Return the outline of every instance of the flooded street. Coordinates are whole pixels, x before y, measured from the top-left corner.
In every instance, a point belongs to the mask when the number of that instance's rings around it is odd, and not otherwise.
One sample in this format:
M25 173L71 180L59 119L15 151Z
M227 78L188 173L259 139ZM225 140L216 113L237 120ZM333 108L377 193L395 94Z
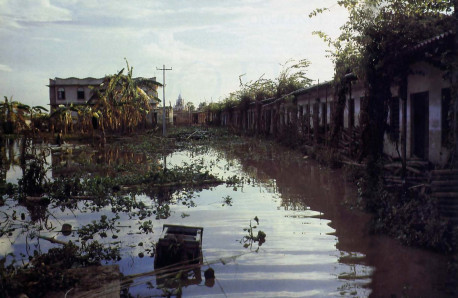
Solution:
M122 259L111 264L119 264L120 271L126 276L154 271L154 258L149 255L160 236L163 224L173 224L203 227L203 264L200 269L201 279L189 277L186 284L179 285L184 297L307 297L337 296L378 297L401 296L418 297L446 297L445 284L447 277L447 257L427 251L405 247L386 237L370 235L367 226L369 215L351 208L351 202L357 201L357 191L354 185L345 181L343 170L334 170L322 167L314 161L273 143L251 139L241 139L237 142L213 147L199 145L163 156L157 162L169 168L186 164L199 165L227 183L195 189L180 189L132 196L135 200L153 208L156 212L145 220L152 220L153 233L139 233L136 225L140 220L127 213L119 213L114 220L119 230L116 238L102 237L103 243L120 243ZM52 207L37 214L8 200L0 211L10 212L13 208L17 214L26 213L26 220L35 217L35 225L42 225L41 234L64 241L78 241L77 235L64 236L58 230L64 222L76 227L100 220L105 215L109 219L115 218L112 207L94 208L85 201L78 202L77 208ZM0 253L3 257L10 253L24 259L36 249L45 251L57 245L33 237L30 233L18 229L9 236L0 238ZM168 294L158 287L159 276L151 274L132 280L128 287L128 293L134 296L147 297ZM242 241L252 225L254 233L260 230L266 234L266 241L261 245L257 242L247 243ZM11 166L6 175L7 182L15 182L20 172L19 166ZM204 273L209 267L213 268L216 278L214 284L205 284ZM142 167L148 162L146 157L132 155ZM121 162L119 155L111 163Z

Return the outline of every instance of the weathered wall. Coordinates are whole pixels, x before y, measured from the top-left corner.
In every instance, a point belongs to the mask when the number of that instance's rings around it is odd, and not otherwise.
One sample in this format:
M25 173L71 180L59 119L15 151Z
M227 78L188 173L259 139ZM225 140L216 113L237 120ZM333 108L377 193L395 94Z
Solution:
M334 103L334 91L330 82L321 85L299 90L294 93L295 100L275 100L265 104L260 109L262 123L257 126L257 114L256 105L252 104L247 110L242 112L236 107L224 112L221 121L221 125L230 125L239 129L258 132L262 129L275 136L289 123L306 124L298 130L308 142L317 140L314 134L318 134L318 139L327 136L328 127L323 124L331 124L332 118L332 107ZM425 157L430 161L436 164L445 164L449 157L449 150L442 145L442 89L450 87L450 83L444 79L442 71L429 64L423 62L412 65L412 74L408 76L407 103L407 158L414 158L413 144L413 131L417 129L412 120L412 112L415 107L415 99L419 93L426 92L428 97L424 115L418 116L418 105L416 109L417 113L416 120L425 118ZM360 115L362 103L365 98L365 88L361 82L353 81L351 89L348 93L344 113L344 128L348 129L352 126L356 129L360 124ZM399 125L392 136L388 131L385 136L384 149L385 153L395 158L400 157L397 150L401 153L402 101L399 99L399 105L392 121ZM391 86L392 97L398 97L398 86ZM390 125L390 113L387 119L387 124ZM350 112L354 114L350 118Z
M441 145L441 125L442 121L441 112L441 97L442 89L445 88L450 87L450 82L443 78L443 72L429 64L422 62L412 65L413 74L408 77L408 96L407 119L407 123L411 123L412 104L413 104L412 94L423 92L428 92L429 113L428 126L429 130L428 135L429 146L428 155L430 161L434 163L443 164L448 160L449 150ZM412 129L415 128L411 125L407 125L407 151L409 156L413 157L412 146Z

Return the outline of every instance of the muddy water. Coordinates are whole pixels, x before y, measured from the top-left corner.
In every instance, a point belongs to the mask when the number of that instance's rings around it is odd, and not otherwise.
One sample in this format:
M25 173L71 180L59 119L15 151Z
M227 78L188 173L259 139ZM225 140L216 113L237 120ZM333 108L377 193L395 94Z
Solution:
M215 271L217 282L213 287L193 286L183 288L184 296L281 297L327 296L389 296L434 297L445 296L444 287L447 263L444 257L430 252L404 247L389 238L369 235L367 229L368 215L352 209L345 203L356 199L356 190L352 184L346 183L341 171L323 168L313 161L274 145L263 143L244 145L205 150L200 154L187 151L174 153L166 159L168 165L193 162L211 165L211 171L224 178L234 175L244 178L242 185L236 187L224 185L201 191L196 199L197 207L193 208L174 206L171 217L156 224L158 229L157 236L163 223L204 226L203 249L204 258ZM243 230L256 215L259 219L258 228L267 234L266 242L260 247L243 248L239 240L247 233ZM148 269L137 265L123 267L130 272L141 272ZM146 289L132 287L130 293L143 295L149 293ZM232 198L232 205L228 206L224 201L225 196ZM209 268L203 265L202 270Z
M139 235L131 231L121 232L123 258L119 263L121 272L126 275L148 272L153 270L154 258L147 256L140 258L138 254L158 240L163 224L183 224L203 227L203 250L204 264L200 269L203 280L203 272L210 267L214 269L216 278L215 283L205 285L204 281L190 276L187 285L182 284L181 289L185 297L286 297L359 296L388 297L392 295L416 297L437 297L446 296L444 282L446 278L447 259L442 256L421 250L403 247L393 240L385 237L369 235L367 229L368 215L350 208L348 203L356 200L356 190L352 184L346 183L341 171L322 168L318 164L299 155L272 144L248 141L216 148L200 147L171 154L163 159L168 168L185 163L198 163L203 165L211 172L224 179L235 177L242 182L229 185L225 184L192 192L176 192L171 195L170 218L154 220L154 234ZM52 209L53 218L47 218L47 223L70 222L75 227L100 218L102 214L111 215L107 208L93 213L80 213ZM157 288L157 279L154 274L135 279L128 289L132 296L149 296L160 295L164 291ZM245 248L242 241L250 224L258 227L253 231L262 230L267 235L266 242L259 246L257 242ZM0 243L1 252L27 253L28 249L22 235L17 234L14 242ZM124 227L131 223L127 216L121 216L119 224ZM192 204L180 204L182 196L192 196ZM135 198L149 204L152 200L147 194ZM45 250L54 245L41 241L40 248ZM51 234L68 242L68 237ZM256 215L259 219L259 225L253 220ZM18 213L26 210L16 207ZM9 173L16 173L12 166Z

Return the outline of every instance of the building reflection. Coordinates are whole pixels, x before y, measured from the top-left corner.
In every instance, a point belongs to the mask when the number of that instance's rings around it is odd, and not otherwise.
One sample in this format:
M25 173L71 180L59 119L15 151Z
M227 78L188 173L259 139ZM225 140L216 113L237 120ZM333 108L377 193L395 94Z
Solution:
M137 172L148 171L151 169L151 162L144 153L137 153L125 150L115 146L102 148L96 150L89 146L71 146L53 149L52 160L52 177L67 176L75 174L82 170L95 174L113 176L122 171L123 166L134 164Z

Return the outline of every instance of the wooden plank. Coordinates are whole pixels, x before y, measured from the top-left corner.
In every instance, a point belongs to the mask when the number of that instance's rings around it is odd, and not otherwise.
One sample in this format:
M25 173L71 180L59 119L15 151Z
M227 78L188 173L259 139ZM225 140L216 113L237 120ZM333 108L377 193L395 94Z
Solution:
M411 165L422 166L422 167L430 165L428 161L416 160L407 160L407 164Z
M432 195L433 197L442 198L458 198L458 193L456 192L436 192L438 193L433 193Z
M421 171L416 169L409 166L408 166L405 168L409 171L414 173L418 175L422 175L425 173Z
M433 175L434 174L440 174L438 175L447 174L457 174L458 176L458 169L441 169L439 170L435 170L431 171Z
M433 186L458 186L458 180L435 180L431 182L432 187Z
M83 268L73 268L68 270L66 273L78 280L78 284L73 288L59 292L49 292L44 296L52 298L63 297L91 297L114 298L120 297L120 292L121 288L120 285L121 275L118 265L111 265L107 266L91 266Z
M385 163L384 168L388 169L393 168L402 168L402 164L400 163L389 163L391 164L386 164Z
M40 236L42 235L38 236L38 238L49 241L49 242L57 244L67 245L68 243L57 239L45 236Z

